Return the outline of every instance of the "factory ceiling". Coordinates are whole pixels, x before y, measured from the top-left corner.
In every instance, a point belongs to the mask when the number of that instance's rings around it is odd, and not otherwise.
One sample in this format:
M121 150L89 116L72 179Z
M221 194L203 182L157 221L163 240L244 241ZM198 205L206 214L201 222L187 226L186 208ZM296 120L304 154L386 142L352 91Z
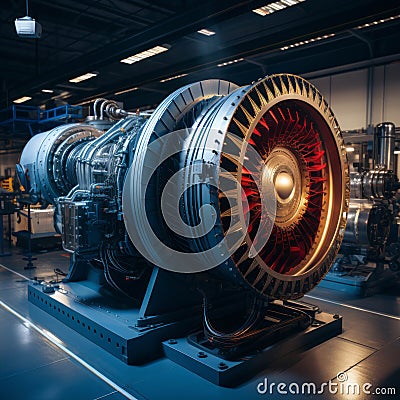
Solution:
M40 39L19 38L15 31L14 20L25 15L25 0L3 0L0 12L0 109L10 106L15 100L24 96L32 97L23 104L50 107L66 102L70 104L86 104L98 97L112 98L123 102L127 109L151 108L175 88L196 80L211 78L222 78L241 84L275 72L288 72L312 77L327 73L339 72L341 68L354 69L391 62L400 61L400 6L399 1L353 0L315 0L297 1L289 0L275 2L276 11L266 15L265 9L254 12L272 1L186 0L155 1L133 0L30 0L28 14L42 25L43 33ZM90 79L74 82L70 81L87 73L93 74ZM159 54L148 57L147 49Z

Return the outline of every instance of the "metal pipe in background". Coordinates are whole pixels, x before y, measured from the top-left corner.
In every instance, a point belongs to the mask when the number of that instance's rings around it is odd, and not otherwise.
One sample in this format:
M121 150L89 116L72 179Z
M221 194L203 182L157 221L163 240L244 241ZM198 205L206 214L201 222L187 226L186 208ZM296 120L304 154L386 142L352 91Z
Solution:
M375 130L374 145L374 155L375 167L380 166L385 166L389 170L396 171L394 152L396 135L395 132L395 125L390 122L384 122L377 125Z

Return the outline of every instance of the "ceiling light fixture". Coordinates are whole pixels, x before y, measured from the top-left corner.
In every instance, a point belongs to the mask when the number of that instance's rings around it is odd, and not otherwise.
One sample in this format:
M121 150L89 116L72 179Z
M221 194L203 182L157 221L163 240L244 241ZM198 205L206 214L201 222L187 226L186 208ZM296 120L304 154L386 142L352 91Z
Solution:
M87 73L82 75L75 78L70 79L69 82L74 83L78 83L92 78L97 76L99 74L96 72L90 72L92 73Z
M94 100L92 99L90 100L86 100L82 102L73 104L73 106L81 106L86 104L93 103ZM92 96L95 98L93 99L96 99L101 96Z
M303 2L306 0L282 0L278 1L269 3L266 5L256 9L251 10L257 14L263 16L269 15L270 14L298 4Z
M170 46L164 45L162 46L156 46L150 49L136 54L121 60L120 61L120 62L128 64L132 64L138 62L142 60L156 55L166 51L169 50Z
M134 91L138 90L138 87L134 87L120 91L113 93L116 95L118 95Z
M397 15L378 20L368 23L363 24L356 27L354 28L357 29L362 29L377 25L383 23L398 19L399 17L400 19L400 15Z
M161 84L162 83L172 80L180 78L188 75L189 74L186 73L182 74L174 76L160 80Z
M221 63L216 66L221 67L233 64L239 62L244 61L244 58L238 58L240 59L236 59Z
M24 96L22 97L17 99L13 101L14 103L19 104L20 104L32 99L33 98L28 96Z
M206 36L210 36L215 35L216 32L212 31L208 29L200 29L202 30L198 30L197 32Z
M41 91L44 93L54 93L54 91L50 89L42 89Z
M63 100L71 97L73 95L68 91L64 91L59 94L50 98L53 100L57 100L59 99Z
M284 51L289 49L301 46L312 43L322 40L330 38L335 36L335 34L333 32L332 34L328 34L314 38L298 42L285 46L280 48L280 50Z
M308 44L325 39L327 39L335 36L335 33L330 33L332 34L328 34L310 39L298 42L285 46L281 47L280 50L284 51L293 48ZM355 27L354 29L362 29L374 26L383 23L395 20L399 18L400 18L400 15L396 15L384 19L378 20Z
M15 25L16 31L18 36L24 38L33 38L40 39L42 32L42 26L32 18L29 15L29 9L28 0L26 0L26 17L17 18L15 21Z

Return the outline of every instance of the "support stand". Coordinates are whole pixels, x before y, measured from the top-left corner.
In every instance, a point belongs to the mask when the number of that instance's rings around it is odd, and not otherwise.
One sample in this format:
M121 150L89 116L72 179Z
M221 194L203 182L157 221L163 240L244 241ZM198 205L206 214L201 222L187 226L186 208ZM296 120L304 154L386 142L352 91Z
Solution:
M14 194L10 193L2 193L0 196L0 257L8 256L11 255L11 216L15 210L15 206L13 203ZM7 223L8 227L7 238L5 241L4 234L4 219L3 221L4 216L7 216Z
M5 242L4 237L4 228L3 219L4 215L0 213L0 257L8 256L11 255L10 251L7 251L6 250ZM8 250L11 248L11 239L8 239Z
M28 297L29 301L128 364L141 364L165 356L191 371L220 386L235 386L269 366L273 365L274 360L293 352L299 352L342 333L342 316L320 313L317 307L299 302L269 303L263 319L269 328L254 346L249 342L237 352L225 352L215 346L206 339L202 330L202 303L198 293L190 291L187 287L181 292L178 285L172 297L168 289L171 278L168 271L161 271L155 268L149 282L147 291L141 301L135 302L117 297L92 281L65 282L54 285L36 282L28 283ZM232 316L244 301L242 296L222 305L214 298L215 312L218 316L218 321L225 316ZM164 305L160 297L167 300Z
M321 312L316 314L312 324L303 331L298 325L298 321L288 325L287 321L276 319L276 315L267 309L264 317L272 322L270 335L266 334L267 339L263 346L235 359L227 358L209 342L205 340L204 333L200 331L185 338L173 339L163 342L164 351L166 356L173 361L219 386L232 387L236 386L268 367L273 365L274 361L294 352L300 352L317 345L341 333L342 329L342 317ZM291 306L274 304L274 311L289 315L297 308L304 311L304 304L291 302Z
M170 279L168 272L154 268L146 292L141 300L135 300L116 296L115 292L111 292L103 285L95 282L100 280L94 278L77 282L64 282L54 285L36 282L28 283L28 300L32 303L67 325L128 364L140 364L163 356L161 343L171 337L182 336L201 327L201 298L197 292L192 292L185 287L181 297L177 291L172 296L168 289ZM154 298L153 291L159 295L165 294L162 298ZM196 301L198 297L198 304L196 310Z
M23 268L26 270L34 269L37 268L33 265L33 261L38 260L32 256L32 235L31 214L31 205L32 204L28 203L28 212L27 216L28 232L27 236L28 240L27 239L28 247L26 257L23 257L23 260L27 261L27 265Z

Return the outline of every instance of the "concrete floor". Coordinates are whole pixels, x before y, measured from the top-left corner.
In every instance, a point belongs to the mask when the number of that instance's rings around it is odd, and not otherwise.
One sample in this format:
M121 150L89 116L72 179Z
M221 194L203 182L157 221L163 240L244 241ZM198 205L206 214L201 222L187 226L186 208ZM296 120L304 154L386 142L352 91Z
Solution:
M317 287L305 297L306 301L318 305L323 311L342 315L344 327L342 334L305 351L271 361L261 373L235 389L218 387L165 358L140 366L127 365L27 301L27 278L55 278L54 268L68 271L68 254L58 251L36 254L36 270L24 270L25 262L18 250L13 250L13 256L0 258L0 399L56 400L61 399L117 399L130 398L155 400L162 399L230 399L292 398L357 399L382 398L377 395L349 395L345 393L301 396L288 394L259 394L256 386L267 378L268 382L299 383L312 382L319 385L330 380L339 383L336 376L340 372L346 372L347 382L360 384L371 383L371 393L378 388L396 388L397 394L383 398L399 398L400 390L400 286L396 285L385 293L366 298L358 298L342 292Z

